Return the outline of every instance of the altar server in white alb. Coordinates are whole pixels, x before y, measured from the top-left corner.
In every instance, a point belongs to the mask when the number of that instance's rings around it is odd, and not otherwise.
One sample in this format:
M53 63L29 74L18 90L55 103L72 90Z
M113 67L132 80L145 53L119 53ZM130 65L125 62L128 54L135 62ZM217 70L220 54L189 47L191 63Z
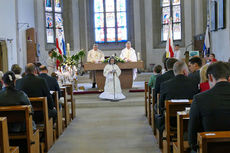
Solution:
M46 61L46 65L48 70L48 74L50 75L54 72L56 71L56 63L54 58L52 58L52 54L54 51L54 49L53 49L49 51L48 54L49 56L47 60Z
M103 74L106 78L105 86L104 88L104 92L98 96L100 97L98 98L109 100L121 100L126 98L122 93L119 77L121 73L121 71L119 67L115 64L115 58L113 57L111 57L108 64L105 66Z
M126 44L126 48L122 50L120 57L121 58L127 62L137 62L137 60L136 51L131 47L131 43L129 40ZM133 80L135 80L137 75L137 69L133 69Z
M98 46L99 45L95 44L93 45L93 49L88 52L87 58L87 62L94 63L99 63L103 61L104 59L104 54L100 49L99 51ZM97 87L96 86L96 80L95 75L96 77L95 72L96 71L92 71L91 70L90 77L93 81L92 89L93 88Z

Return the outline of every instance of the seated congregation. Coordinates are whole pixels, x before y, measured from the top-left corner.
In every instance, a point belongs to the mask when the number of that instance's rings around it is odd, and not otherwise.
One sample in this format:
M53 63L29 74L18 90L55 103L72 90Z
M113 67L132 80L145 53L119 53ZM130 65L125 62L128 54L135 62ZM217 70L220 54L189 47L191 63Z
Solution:
M145 113L151 126L160 149L165 153L175 153L194 152L207 153L228 152L230 149L230 102L230 64L212 59L204 62L200 57L192 57L187 64L183 61L172 58L165 59L165 73L162 74L161 67L159 64L154 67L153 74L148 82L145 83Z
M47 67L40 64L30 63L26 65L25 72L23 76L20 75L22 69L16 64L12 65L11 71L9 71L4 74L0 72L0 115L1 121L7 122L1 127L2 135L6 135L8 143L6 145L0 144L1 153L17 152L24 153L33 153L48 152L57 139L75 116L75 108L70 108L68 102L72 107L74 102L73 95L73 86L70 84L64 84L60 87L56 78L49 75ZM11 147L16 146L18 147Z

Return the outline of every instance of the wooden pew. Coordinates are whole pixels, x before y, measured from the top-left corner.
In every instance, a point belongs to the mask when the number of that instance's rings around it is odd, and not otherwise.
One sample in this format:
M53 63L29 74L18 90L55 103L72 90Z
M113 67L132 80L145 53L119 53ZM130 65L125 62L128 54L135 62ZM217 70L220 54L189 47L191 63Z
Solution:
M156 138L159 148L162 149L163 147L163 136L161 132L160 134L160 132L157 128L156 130ZM157 94L157 114L160 114L159 106L160 94Z
M148 121L151 126L151 120L152 122L151 117L151 111L152 97L152 91L151 87L148 87L148 100L147 104L148 102L147 106L148 116L147 114L148 118Z
M17 147L10 147L9 144L9 139L8 132L7 121L6 117L0 117L0 152L3 153L19 153L19 148Z
M38 153L40 152L39 145L40 145L39 140L39 130L34 131L33 129L32 122L32 115L31 106L27 105L22 105L24 106L14 106L4 107L0 107L0 116L3 117L7 117L7 122L10 123L25 123L25 132L13 133L9 133L9 139L13 141L16 140L26 140L27 145L27 149L28 153Z
M198 135L197 140L198 138L199 153L225 153L230 152L230 131L218 131L214 132L206 132L198 133Z
M45 142L44 147L45 152L48 152L51 147L53 144L53 119L51 118L49 119L48 113L48 109L47 98L45 97L32 97L34 98L29 98L33 108L34 112L42 112L43 114L43 121L40 123L36 123L37 127L38 128L39 128L40 133L44 134ZM43 143L41 146L42 150L43 145Z
M64 99L64 103L62 104L63 108L63 112L64 118L65 122L64 120L65 124L64 124L66 128L69 124L70 122L69 108L67 100L67 91L66 87L60 87L60 89L62 93L62 95Z
M170 146L172 146L172 140L173 136L175 138L176 133L176 129L172 129L172 127L170 125L170 118L173 117L177 117L177 112L180 111L184 111L186 107L190 107L192 102L192 100L189 100L189 102L173 102L170 100L166 100L165 103L165 109L166 107L165 114L165 133L163 143L163 153L170 153Z
M148 112L147 114L147 109L148 95L148 82L145 82L145 116L147 117Z
M62 117L62 107L61 109L59 103L58 92L56 91L54 91L52 95L53 95L55 106L55 107L57 111L57 118L56 125L56 129L57 139L63 132Z
M188 141L184 141L184 133L187 132L188 132L189 113L185 111L180 111L182 112L177 112L177 142L173 142L173 153L189 153L190 151L190 147Z
M68 100L66 101L71 103L71 119L73 120L76 116L75 99L74 101L73 94L73 85L71 84L67 84L62 86L65 86L67 89L67 93L70 98L66 99Z
M156 130L155 117L155 112L156 114L155 109L154 107L156 103L154 95L155 95L155 89L152 89L152 105L151 110L152 108L151 115L151 124L154 136L155 134L156 136Z

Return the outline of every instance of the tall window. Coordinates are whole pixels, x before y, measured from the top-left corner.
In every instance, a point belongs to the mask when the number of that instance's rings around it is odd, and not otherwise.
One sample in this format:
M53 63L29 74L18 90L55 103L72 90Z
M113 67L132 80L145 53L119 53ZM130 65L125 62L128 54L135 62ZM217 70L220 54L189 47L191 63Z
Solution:
M46 27L46 39L47 43L55 43L55 39L57 38L60 40L64 39L64 32L63 21L62 14L63 16L63 11L62 7L63 5L63 1L61 0L45 0L45 9Z
M94 24L95 42L98 43L104 43L119 42L123 42L127 41L127 11L126 13L127 8L126 4L126 0L94 0Z
M162 35L161 37L162 41L166 41L167 40L169 27L168 25L170 18L172 19L172 23L173 37L174 40L181 40L182 35L181 32L181 4L180 0L161 0L162 12Z

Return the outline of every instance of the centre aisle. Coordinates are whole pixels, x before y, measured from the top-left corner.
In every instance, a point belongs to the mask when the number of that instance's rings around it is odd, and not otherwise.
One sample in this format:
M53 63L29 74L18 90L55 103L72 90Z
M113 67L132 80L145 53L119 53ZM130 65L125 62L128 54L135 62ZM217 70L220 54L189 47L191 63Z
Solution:
M66 130L48 153L132 153L161 153L157 146L150 127L147 122L146 118L143 113L144 107L140 106L132 106L130 107L115 107L93 108L79 108L77 111L77 117Z

